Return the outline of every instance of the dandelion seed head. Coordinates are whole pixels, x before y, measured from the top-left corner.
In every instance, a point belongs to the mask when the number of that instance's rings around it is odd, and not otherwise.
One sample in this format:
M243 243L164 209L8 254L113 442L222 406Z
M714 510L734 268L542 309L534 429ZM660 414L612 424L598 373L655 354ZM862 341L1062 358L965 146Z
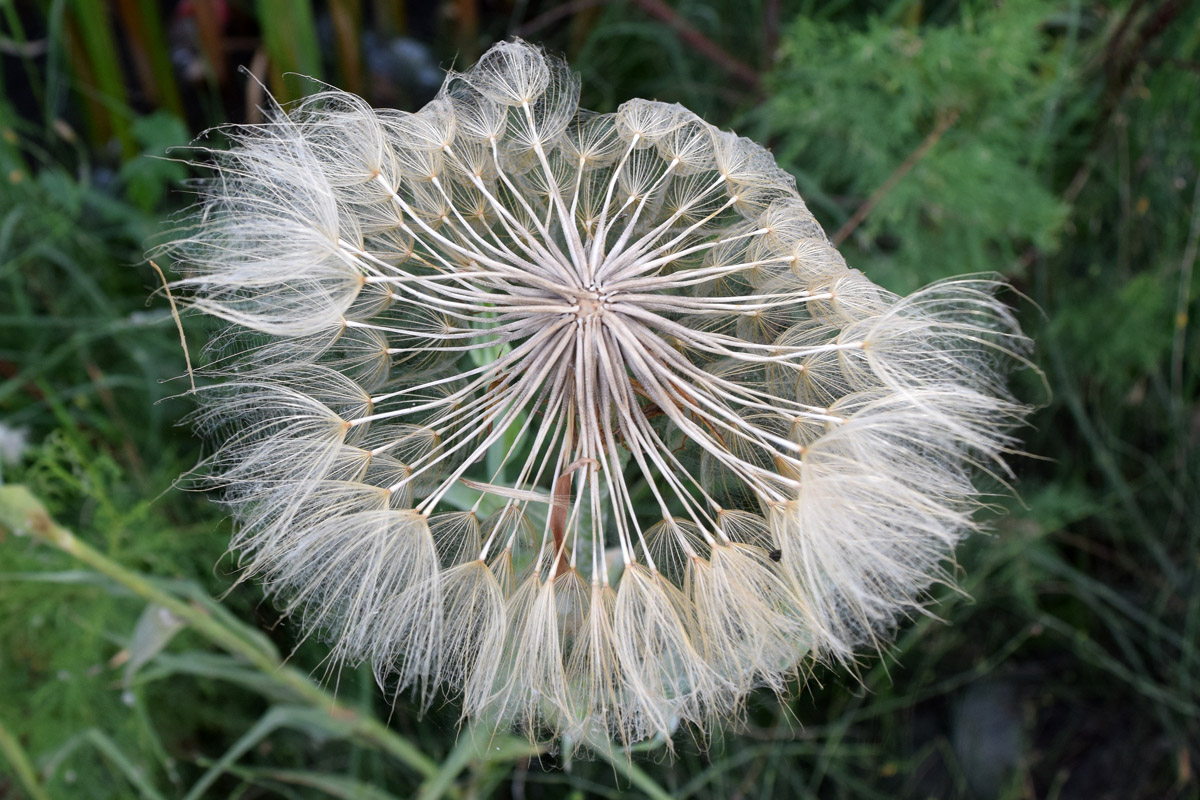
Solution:
M220 443L208 466L239 523L232 548L284 607L332 643L332 664L370 662L379 680L429 697L441 684L462 695L465 715L579 744L672 736L677 727L738 718L747 692L764 685L782 693L811 660L844 660L885 640L899 617L919 611L979 504L974 473L1000 474L1023 410L1004 391L1004 373L1027 346L991 279L946 281L902 299L847 266L772 156L757 144L711 126L681 106L633 99L607 115L578 109L579 81L563 62L520 40L495 45L469 71L449 73L438 98L417 113L378 110L333 89L273 113L268 124L230 131L233 147L209 153L215 171L190 227L170 247L187 274L178 284L196 309L231 323L212 348L219 385L206 392L198 423Z

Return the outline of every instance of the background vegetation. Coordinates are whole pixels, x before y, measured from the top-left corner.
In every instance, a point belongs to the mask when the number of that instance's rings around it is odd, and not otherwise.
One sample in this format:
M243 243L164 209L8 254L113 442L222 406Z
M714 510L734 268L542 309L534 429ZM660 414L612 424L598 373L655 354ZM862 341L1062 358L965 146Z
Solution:
M1200 798L1200 374L1196 264L1200 222L1200 7L1185 0L1011 0L961 3L913 0L628 0L622 2L287 0L0 0L0 641L0 797L589 797L770 798L775 797ZM914 619L884 658L864 658L857 676L819 670L788 706L756 698L744 732L679 745L676 759L649 745L634 758L567 763L504 737L483 741L458 728L452 699L421 718L401 699L393 708L363 671L325 677L320 643L298 640L252 585L233 586L227 524L205 497L172 487L201 451L179 420L188 412L183 356L157 276L141 257L147 240L187 201L184 166L156 158L213 123L255 119L263 91L241 66L285 100L312 86L282 73L299 71L365 94L375 104L415 109L437 89L441 67L469 63L492 41L515 33L564 53L583 77L584 105L603 111L634 95L678 102L771 146L853 266L899 291L948 274L994 269L1009 278L1045 376L1022 375L1022 396L1042 406L1025 435L1030 456L1016 462L1018 500L1001 493L992 536L975 538L958 554L963 592L944 592L933 619ZM203 320L184 320L194 349L208 336Z

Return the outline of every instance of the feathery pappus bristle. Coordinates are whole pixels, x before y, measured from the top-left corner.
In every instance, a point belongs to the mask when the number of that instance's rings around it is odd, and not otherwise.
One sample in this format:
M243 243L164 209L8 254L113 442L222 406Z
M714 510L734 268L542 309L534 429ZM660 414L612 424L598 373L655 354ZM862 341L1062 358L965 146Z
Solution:
M332 89L270 114L269 123L227 131L232 147L205 153L214 174L189 225L168 248L185 274L176 284L194 309L230 323L213 343L215 386L203 392L198 427L218 444L206 467L238 523L232 547L284 609L332 644L331 664L370 662L381 683L412 689L427 702L439 685L461 695L465 715L588 749L739 719L747 692L764 685L780 693L815 660L850 661L859 649L881 647L900 617L919 611L960 538L976 527L978 473L1003 477L1024 410L1005 390L1005 377L1029 349L993 278L963 278L899 298L846 265L771 154L751 141L716 129L681 106L633 99L609 115L579 109L579 80L562 61L518 39L493 46L471 70L449 73L437 99L416 113L372 109L358 98Z

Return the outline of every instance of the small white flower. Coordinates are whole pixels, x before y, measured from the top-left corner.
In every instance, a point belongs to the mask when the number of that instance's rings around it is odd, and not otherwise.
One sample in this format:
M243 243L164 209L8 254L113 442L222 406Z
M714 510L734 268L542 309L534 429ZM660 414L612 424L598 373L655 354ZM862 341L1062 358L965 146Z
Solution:
M738 715L748 690L764 684L781 692L805 659L845 659L889 633L897 617L916 610L979 506L970 473L998 470L1023 410L1006 398L1001 372L1026 344L989 280L958 280L898 298L847 267L770 153L748 140L715 129L681 106L634 99L608 115L578 109L578 77L538 48L517 41L495 45L466 73L450 73L438 98L416 114L376 110L344 92L324 92L263 125L235 131L233 149L211 153L217 170L190 232L175 246L190 273L182 282L194 307L234 324L213 346L226 380L200 412L201 427L221 444L211 464L240 525L234 543L247 570L333 644L335 661L371 661L379 678L428 692L443 681L463 693L465 713L584 743L610 737L626 742Z

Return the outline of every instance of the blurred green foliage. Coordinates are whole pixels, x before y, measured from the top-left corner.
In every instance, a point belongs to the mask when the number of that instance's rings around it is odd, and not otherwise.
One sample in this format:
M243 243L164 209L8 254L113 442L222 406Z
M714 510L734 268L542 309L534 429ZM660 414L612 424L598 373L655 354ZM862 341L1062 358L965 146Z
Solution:
M583 77L585 104L606 111L633 95L679 102L769 144L853 265L897 291L961 271L998 271L1010 279L1043 373L1019 376L1021 395L1039 405L1012 481L1020 499L998 486L995 535L970 541L958 554L963 592L938 591L933 613L904 627L893 653L864 659L856 677L819 668L790 705L755 697L743 732L720 735L705 747L682 740L675 761L651 743L635 759L568 763L507 745L487 757L456 729L452 700L421 717L402 699L385 697L361 671L328 680L345 707L383 720L436 763L426 776L307 705L273 673L221 649L199 631L165 622L153 602L49 546L0 530L0 734L0 796L22 796L21 753L51 797L260 797L407 797L419 789L478 797L616 797L623 790L670 797L1200 798L1200 385L1196 262L1200 225L1200 8L1179 0L948 2L748 2L476 3L301 2L292 16L272 2L56 2L0 4L0 425L27 432L32 447L0 476L31 488L57 520L103 553L236 632L253 625L302 671L323 677L321 642L301 642L250 586L235 584L220 510L172 483L203 455L180 421L189 407L175 325L142 248L188 197L173 189L190 171L162 155L212 123L253 118L257 84L236 74L244 64L283 98L302 85L281 80L281 66L361 89L377 102L420 103L422 59L447 66L513 31L564 52ZM193 347L208 337L203 320L183 320Z
M897 290L907 292L936 277L991 270L1014 261L1024 245L1052 250L1066 210L1041 167L1054 135L1062 131L1044 112L1054 113L1064 90L1076 86L1070 51L1077 48L1078 21L1053 23L1056 5L1039 0L1019 0L967 10L939 26L902 25L873 16L857 29L837 22L800 17L787 28L766 110L777 139L776 156L795 168L811 203L839 222L846 220L845 197L866 198L883 186L886 192L854 235L856 244ZM907 166L910 170L890 187L888 177ZM936 136L925 152L920 146Z

